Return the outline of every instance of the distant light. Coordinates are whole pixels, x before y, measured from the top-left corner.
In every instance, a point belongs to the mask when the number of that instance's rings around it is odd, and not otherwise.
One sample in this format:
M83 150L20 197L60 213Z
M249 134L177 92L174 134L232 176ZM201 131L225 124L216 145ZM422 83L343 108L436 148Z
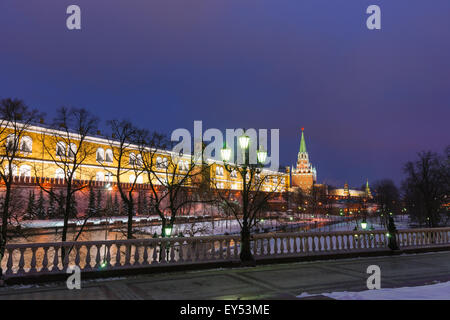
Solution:
M172 227L166 227L164 228L165 234L165 236L170 237L172 232Z

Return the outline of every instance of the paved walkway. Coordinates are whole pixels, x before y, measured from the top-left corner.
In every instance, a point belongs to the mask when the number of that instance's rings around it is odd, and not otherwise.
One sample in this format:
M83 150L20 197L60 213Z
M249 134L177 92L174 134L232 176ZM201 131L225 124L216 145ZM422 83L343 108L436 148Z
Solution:
M270 265L251 268L223 269L157 274L123 278L84 281L81 290L68 290L64 284L58 284L22 287L18 286L0 288L0 299L293 299L302 292L315 293L338 291L357 291L366 290L367 266L375 264L380 266L382 275L381 286L385 288L411 286L430 284L436 281L450 281L450 252L431 253L384 257L362 258Z

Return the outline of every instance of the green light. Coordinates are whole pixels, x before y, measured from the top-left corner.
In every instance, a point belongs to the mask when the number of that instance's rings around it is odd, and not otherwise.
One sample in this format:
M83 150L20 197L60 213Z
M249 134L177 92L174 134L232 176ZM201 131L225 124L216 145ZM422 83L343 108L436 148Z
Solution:
M291 222L293 219L293 217L290 217Z
M364 221L362 222L361 223L361 227L364 231L367 227L367 223L368 222Z
M245 149L244 150L248 148L249 143L250 139L249 136L248 136L244 133L243 135L239 137L239 142L241 149Z
M166 227L164 228L165 234L166 237L170 237L172 232L172 227Z
M226 143L224 143L224 147L221 150L221 155L222 159L224 162L228 162L230 160L231 154L231 149L229 148L227 148Z
M267 156L267 152L262 149L261 149L257 151L257 158L259 163L261 164L265 164Z

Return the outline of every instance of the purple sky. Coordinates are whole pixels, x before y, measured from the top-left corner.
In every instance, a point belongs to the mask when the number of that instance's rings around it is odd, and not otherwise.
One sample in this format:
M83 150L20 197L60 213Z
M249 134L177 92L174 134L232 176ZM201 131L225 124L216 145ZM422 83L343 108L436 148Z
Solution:
M363 182L384 178L401 181L403 163L422 150L442 151L449 142L450 96L450 1L446 0L369 0L153 0L149 1L135 0L1 0L0 8L0 97L17 97L51 115L58 106L67 105L88 108L102 119L128 118L140 126L169 132L180 127L192 129L194 120L203 120L204 127L224 128L281 128L281 164L294 164L300 141L300 127L304 127L311 160L317 168L319 181L341 186L345 181L358 188ZM369 31L365 26L365 11L369 4L379 4L382 11L382 31ZM65 25L66 9L69 4L78 4L82 11L82 31L68 31Z

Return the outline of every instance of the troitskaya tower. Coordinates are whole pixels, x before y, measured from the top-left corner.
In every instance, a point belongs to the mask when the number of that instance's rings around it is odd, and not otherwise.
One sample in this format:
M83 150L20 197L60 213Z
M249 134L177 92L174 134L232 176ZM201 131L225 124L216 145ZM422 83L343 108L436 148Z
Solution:
M292 168L292 186L300 188L304 191L310 191L317 179L316 170L309 162L309 156L306 148L306 144L304 134L304 128L302 128L300 147L297 160L296 168Z

